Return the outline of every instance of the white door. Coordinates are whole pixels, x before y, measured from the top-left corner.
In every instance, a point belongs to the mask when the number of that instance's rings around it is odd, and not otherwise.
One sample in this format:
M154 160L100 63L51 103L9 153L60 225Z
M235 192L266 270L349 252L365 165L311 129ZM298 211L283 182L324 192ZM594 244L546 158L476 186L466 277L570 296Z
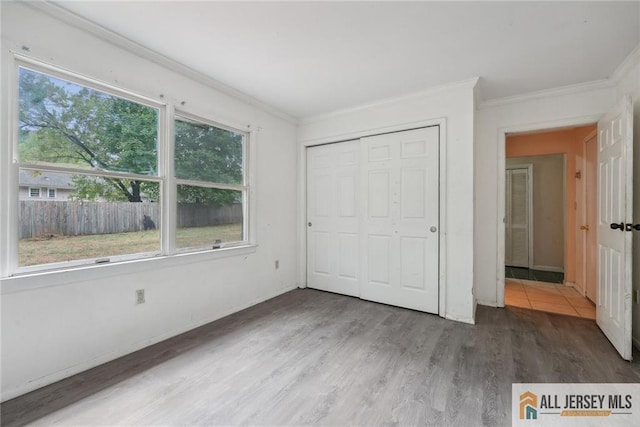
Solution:
M361 142L361 173L363 221L361 227L361 298L369 300L438 314L439 240L439 175L438 171L439 137L438 126L363 138Z
M333 144L307 148L307 192L308 196L307 213L307 287L359 297L358 269L359 257L358 227L359 215L358 211L359 201L359 141L352 141L343 143Z
M632 269L631 254L632 238L631 227L627 232L627 225L632 223L632 104L630 97L625 97L619 105L598 123L598 228L597 232L598 250L598 268L597 323L602 330L624 359L632 360L632 344L631 279Z
M586 188L585 191L585 223L586 229L582 231L586 233L585 263L585 292L587 297L595 303L597 300L597 266L598 262L597 239L597 202L597 194L598 147L596 136L585 143L585 157L584 180Z
M532 198L531 190L532 166L526 167L515 167L507 169L506 174L506 213L505 236L505 266L530 268L530 236L531 234L530 223L531 202Z

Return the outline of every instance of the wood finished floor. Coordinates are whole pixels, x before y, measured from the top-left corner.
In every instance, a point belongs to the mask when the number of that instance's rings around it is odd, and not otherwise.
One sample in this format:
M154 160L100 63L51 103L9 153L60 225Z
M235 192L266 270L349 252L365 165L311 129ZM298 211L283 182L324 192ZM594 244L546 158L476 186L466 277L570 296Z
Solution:
M510 424L512 382L640 382L640 362L624 362L591 320L510 307L503 309L477 307L477 325L468 325L417 312L308 289L296 290L187 333L5 403L1 405L2 425L182 425L379 425L383 424L416 425L498 426Z

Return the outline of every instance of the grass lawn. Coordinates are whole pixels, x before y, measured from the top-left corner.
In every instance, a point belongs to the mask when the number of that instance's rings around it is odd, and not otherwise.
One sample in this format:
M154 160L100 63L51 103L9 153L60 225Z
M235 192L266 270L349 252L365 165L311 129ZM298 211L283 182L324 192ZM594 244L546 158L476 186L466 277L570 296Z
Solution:
M44 238L23 239L19 243L19 266L25 266L94 258L100 258L119 255L159 251L160 247L159 230L126 233L77 236L52 236ZM176 235L176 244L178 248L212 246L217 239L226 242L242 240L242 224L233 224L204 227L197 227L178 229Z

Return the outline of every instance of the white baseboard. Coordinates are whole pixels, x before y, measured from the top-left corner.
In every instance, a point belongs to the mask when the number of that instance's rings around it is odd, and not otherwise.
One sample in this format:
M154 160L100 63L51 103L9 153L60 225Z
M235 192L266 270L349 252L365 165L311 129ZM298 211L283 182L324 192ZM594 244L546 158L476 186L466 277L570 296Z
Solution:
M577 283L565 281L564 284L567 286L573 287L579 294L586 298L586 290L578 285Z
M478 298L477 303L479 305L490 307L494 307L500 308L504 306L499 306L496 301L486 301Z
M83 362L65 369L36 379L12 388L3 391L0 398L2 402L9 400L53 383L93 368L121 357L132 353L194 329L278 296L297 288L293 285L279 289L257 298L250 300L231 309L220 313L214 314L210 317L198 320L168 332L159 336L153 337L140 342L128 345L108 354Z
M475 319L467 316L461 316L449 314L446 314L444 317L449 320L451 320L469 324L475 324Z

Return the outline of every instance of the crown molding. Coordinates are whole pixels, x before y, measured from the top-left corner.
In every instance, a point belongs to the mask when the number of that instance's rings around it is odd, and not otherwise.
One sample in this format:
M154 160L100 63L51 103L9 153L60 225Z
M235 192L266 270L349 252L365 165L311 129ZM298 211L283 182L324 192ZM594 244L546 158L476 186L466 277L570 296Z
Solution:
M516 103L573 94L581 92L612 88L620 82L634 66L640 64L640 44L638 44L608 78L567 86L506 97L487 100L479 102L478 109L483 109L504 106Z
M464 80L437 86L421 91L395 97L391 97L376 101L330 112L301 118L299 124L308 124L313 123L331 118L374 108L421 98L433 96L439 93L451 90L460 89L472 89L478 84L479 78L476 77Z
M640 44L638 44L631 52L616 69L609 78L617 83L621 81L634 66L640 64Z
M474 78L433 87L419 92L384 99L343 109L302 118L298 118L219 81L209 76L137 43L92 21L88 20L49 0L35 1L21 1L21 3L95 36L105 41L213 89L253 106L293 124L308 124L351 113L391 104L434 95L440 92L462 88L477 88L475 99L477 110L500 107L522 102L546 99L580 92L613 88L634 66L640 63L640 43L616 69L609 78L500 98L482 100L482 89L478 78Z
M159 53L100 25L76 14L58 4L54 4L49 0L41 1L20 1L24 5L42 12L47 15L88 33L104 41L150 61L193 80L208 87L276 116L292 124L297 125L297 118L275 107L221 82L203 73Z
M480 110L510 105L527 101L541 100L560 96L564 96L587 91L592 91L605 89L609 89L615 87L615 82L610 79L602 79L598 80L555 88L532 92L501 98L492 99L479 102L478 109Z

